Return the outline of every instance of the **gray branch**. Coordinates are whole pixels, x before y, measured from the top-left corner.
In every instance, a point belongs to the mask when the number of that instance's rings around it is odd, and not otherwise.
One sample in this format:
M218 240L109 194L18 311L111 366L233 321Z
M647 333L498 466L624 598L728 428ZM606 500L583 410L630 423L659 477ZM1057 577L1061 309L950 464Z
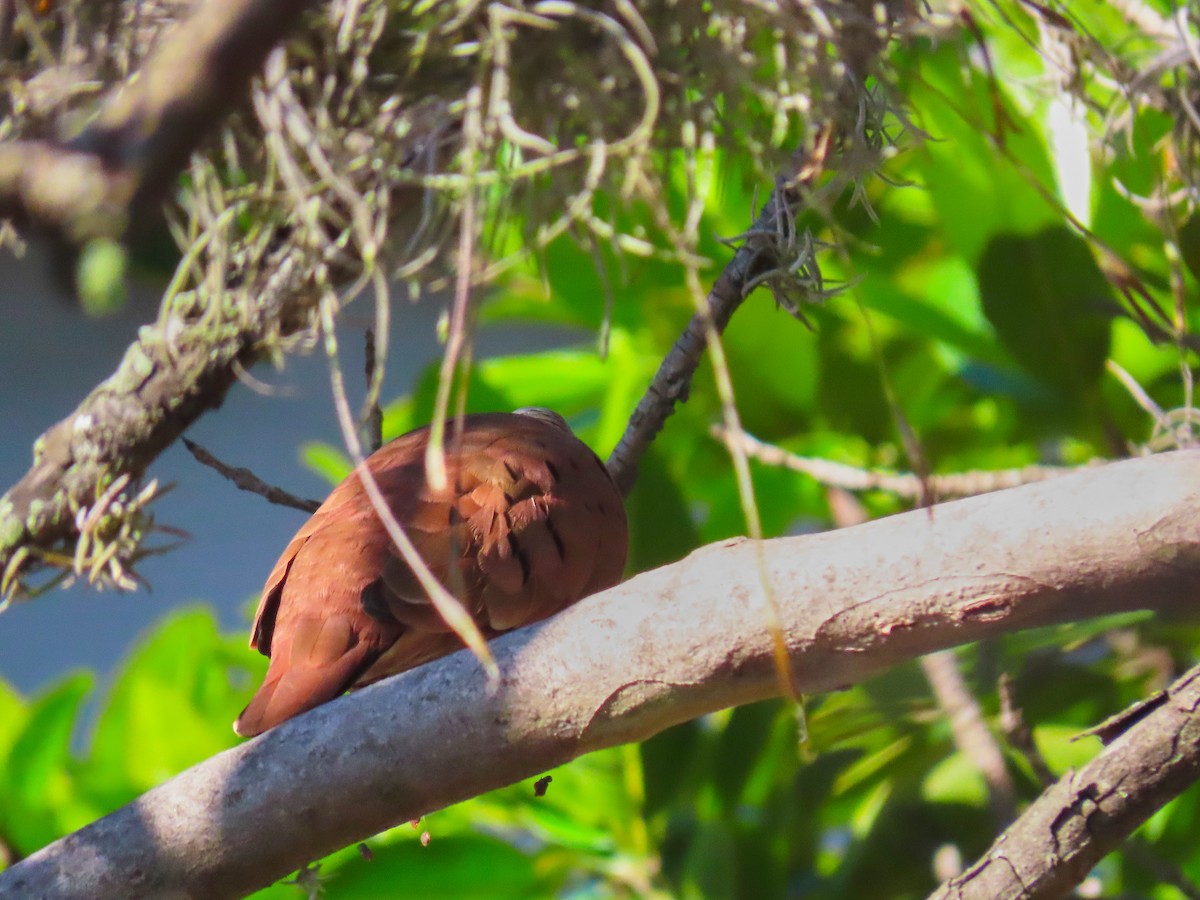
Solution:
M232 897L266 885L309 861L385 829L494 788L532 777L592 750L638 740L703 713L772 696L778 689L759 573L765 573L777 602L798 690L810 694L844 688L921 654L1007 632L1132 609L1196 608L1200 592L1200 451L1183 451L1091 469L1050 481L925 509L826 534L754 542L739 538L705 548L676 563L639 576L542 623L505 636L492 645L502 675L498 690L489 692L484 674L469 653L456 654L340 699L201 764L0 874L0 896L97 899L160 896ZM1200 741L1170 748L1181 755L1200 753Z
M23 596L25 577L38 568L45 553L79 534L75 510L89 508L122 473L135 478L200 415L219 404L241 370L255 362L265 343L280 331L297 330L305 320L304 295L282 290L287 296L263 296L258 306L247 314L221 308L190 321L177 310L141 330L114 373L94 389L71 414L50 428L36 441L32 468L0 498L0 610L7 595Z
M1077 772L1070 772L1048 788L972 867L934 892L929 900L990 900L995 897L1054 898L1065 896L1104 857L1156 811L1200 778L1200 666L1187 672L1167 692L1166 700L1114 741L1100 755Z
M621 438L611 455L607 464L617 484L626 496L633 489L640 460L678 404L687 401L692 380L707 347L706 320L710 321L717 334L722 334L736 311L745 300L753 274L774 259L763 236L774 235L780 230L781 220L790 214L784 208L786 204L795 200L794 192L781 188L773 193L760 212L744 241L718 277L706 299L704 309L695 313L664 359L633 413Z

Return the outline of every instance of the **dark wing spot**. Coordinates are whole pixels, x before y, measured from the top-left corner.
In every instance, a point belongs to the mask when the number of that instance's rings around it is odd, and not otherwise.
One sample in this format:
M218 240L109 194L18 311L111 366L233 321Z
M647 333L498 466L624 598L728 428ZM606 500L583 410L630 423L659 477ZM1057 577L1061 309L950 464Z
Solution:
M596 504L596 508L599 513L603 515L607 515L608 511L605 504L603 502L599 502Z
M384 587L381 579L377 579L366 587L360 595L360 601L363 609L367 614L380 623L386 625L399 625L398 621L392 614L384 596Z
M551 477L553 483L557 483L560 479L558 469L550 459L546 459L545 464Z
M565 562L566 556L566 549L562 540L551 518L548 515L545 520L545 527L551 536L560 559Z
M504 466L510 478L514 481L518 481L520 477L519 471L509 462L505 459Z
M522 584L527 585L531 576L531 570L529 558L520 544L515 533L510 532L508 536L508 540L511 551L520 564L522 572Z
M606 465L593 451L592 458L595 463L600 469L603 473L604 472L607 476L608 472Z

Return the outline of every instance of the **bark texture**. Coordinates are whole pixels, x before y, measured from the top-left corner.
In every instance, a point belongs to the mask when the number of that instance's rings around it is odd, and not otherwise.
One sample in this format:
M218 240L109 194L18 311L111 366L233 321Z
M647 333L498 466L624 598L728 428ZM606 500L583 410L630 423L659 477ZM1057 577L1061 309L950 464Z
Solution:
M1200 777L1200 667L1191 669L1167 691L1165 701L1110 744L1098 757L1076 772L1070 772L1044 792L1009 829L999 836L986 855L931 896L931 900L990 900L997 897L1020 898L1065 897L1107 853L1116 848L1133 830Z
M1196 607L1200 590L1200 450L1125 462L820 535L753 542L739 538L702 549L677 563L643 574L541 623L498 639L493 648L502 678L492 693L474 658L462 652L332 702L194 768L0 874L0 896L56 898L233 897L261 887L327 852L458 801L545 771L591 750L641 739L703 713L768 697L778 692L760 573L768 579L779 608L798 690L811 694L849 686L917 655L996 634L1128 609ZM1169 754L1195 754L1198 744L1168 743Z

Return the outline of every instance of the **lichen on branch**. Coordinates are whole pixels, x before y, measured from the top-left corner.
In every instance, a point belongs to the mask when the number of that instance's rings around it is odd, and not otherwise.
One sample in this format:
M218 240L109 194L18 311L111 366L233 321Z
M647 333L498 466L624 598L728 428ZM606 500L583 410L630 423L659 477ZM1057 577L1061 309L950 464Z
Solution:
M128 585L147 524L140 481L154 457L204 411L218 404L241 370L313 341L318 306L338 307L383 272L396 276L417 296L450 283L456 265L478 286L561 237L610 252L695 262L671 236L683 227L637 228L625 211L633 205L670 212L678 171L721 149L768 183L794 174L796 147L811 149L832 122L875 122L880 106L865 79L912 5L820 0L810 4L557 2L522 6L464 0L434 4L392 0L328 3L307 16L290 41L270 49L285 22L262 23L268 0L208 1L172 32L175 18L192 4L105 0L95 3L64 3L14 20L22 55L0 61L0 67L16 86L0 138L0 163L16 160L20 141L35 141L48 166L80 162L80 191L99 178L116 192L95 192L88 215L126 226L121 214L156 194L199 139L188 128L221 121L225 129L191 158L183 186L165 209L182 256L156 322L146 327L112 376L42 438L32 468L0 501L0 567L8 597L28 588L34 570L46 566ZM865 127L844 127L821 175L843 185L870 172L880 159ZM483 233L520 235L478 267L457 250L455 209L479 208ZM210 69L232 47L254 48L229 75L243 78L247 58L262 68L246 99ZM99 547L107 562L76 551L82 523L101 520L120 541ZM158 76L192 56L206 61L194 83ZM79 139L65 144L49 138L62 124L91 121ZM42 211L47 220L77 207L57 195ZM36 226L37 208L2 204L1 208ZM127 158L149 167L123 182ZM736 294L744 295L747 253L742 253ZM248 31L223 33L241 11ZM139 135L120 123L163 129ZM687 178L684 193L708 189ZM14 171L11 183L21 184L31 171ZM624 459L632 472L640 449Z

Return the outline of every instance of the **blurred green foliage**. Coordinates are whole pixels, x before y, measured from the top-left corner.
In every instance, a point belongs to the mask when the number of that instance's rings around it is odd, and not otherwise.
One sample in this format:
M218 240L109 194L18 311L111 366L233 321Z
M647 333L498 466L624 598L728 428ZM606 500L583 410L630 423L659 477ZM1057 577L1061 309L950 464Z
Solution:
M849 250L823 259L826 277L846 290L807 313L810 331L758 293L736 315L724 339L740 414L748 431L794 452L863 467L912 468L896 422L902 413L933 471L1008 468L1040 462L1071 463L1128 452L1149 438L1154 423L1104 365L1113 359L1167 410L1188 397L1175 346L1149 338L1111 284L1103 262L1109 250L1127 263L1155 302L1170 310L1173 276L1191 299L1200 267L1200 225L1148 218L1116 183L1145 192L1172 177L1158 142L1170 128L1153 109L1136 114L1126 152L1067 159L1055 141L1038 50L1000 19L981 21L994 65L1010 77L993 78L967 35L903 51L895 92L926 139L911 133L885 171L896 187L873 181L860 201L807 219L820 236ZM681 725L642 744L594 754L555 771L544 798L528 782L497 791L371 839L372 860L350 847L319 863L324 897L597 897L770 898L921 897L935 886L934 855L949 845L967 861L986 849L996 833L983 778L957 747L915 662L864 685L808 700L802 744L796 710L782 702L760 703ZM27 854L235 742L228 726L261 674L264 660L217 631L207 610L174 612L141 643L88 717L94 680L82 673L31 699L0 686L0 837L17 854ZM588 252L564 238L547 247L539 267L511 272L481 312L482 325L542 321L595 334L609 312L605 355L591 343L550 353L485 360L471 374L468 409L554 406L602 454L612 450L645 386L694 308L678 266L663 259ZM1200 632L1145 616L1028 632L960 650L957 658L999 736L997 677L1006 672L1037 749L1055 775L1092 757L1099 741L1074 737L1162 684L1194 655ZM721 413L708 364L655 444L630 500L633 571L675 560L700 544L747 531L727 452L708 432ZM1200 883L1196 791L1189 791L1142 828L1138 858L1115 853L1093 873L1104 896L1180 897L1145 865L1148 854ZM767 535L831 526L828 490L811 479L754 463L752 476ZM731 252L716 241L748 226L755 186L738 178L736 161L717 156L713 167L724 174L699 230L710 282ZM408 395L387 405L384 430L389 437L429 420L437 375L432 368ZM1060 177L1064 171L1089 172L1088 234L1071 225ZM1039 793L1036 765L1000 737L1023 802ZM349 467L339 450L314 444L303 449L308 462L335 482ZM859 498L870 516L901 510L906 501L875 491ZM1099 34L1123 35L1102 3L1081 12ZM1183 269L1173 274L1163 244L1174 233ZM645 211L629 210L651 240L662 241ZM260 896L297 897L304 888L277 884ZM1019 25L1032 28L1019 6L1002 5ZM71 740L85 721L89 730L82 753ZM1100 133L1102 113L1090 110L1086 124Z

